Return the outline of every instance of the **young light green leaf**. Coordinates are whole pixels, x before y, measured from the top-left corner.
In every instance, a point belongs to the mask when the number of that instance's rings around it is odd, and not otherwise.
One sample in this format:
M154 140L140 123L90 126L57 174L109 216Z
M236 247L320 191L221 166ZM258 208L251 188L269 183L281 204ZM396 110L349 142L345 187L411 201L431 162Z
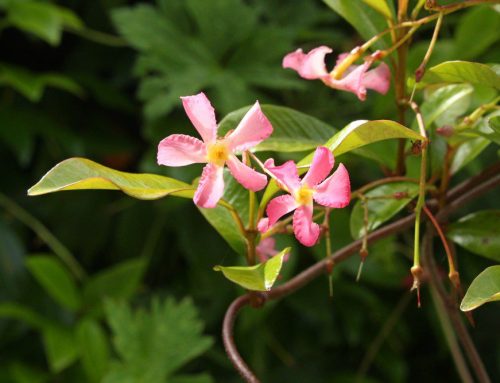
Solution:
M472 252L494 260L500 263L500 210L486 210L470 214L460 219L459 221L449 225L447 232L447 236L456 243Z
M363 2L363 0L323 0L327 5L352 25L365 40L367 40L387 28L387 23L384 17L375 10ZM387 48L389 43L388 38L384 37L374 45L380 49Z
M43 287L52 298L62 305L72 310L79 310L82 301L80 293L73 277L61 262L55 256L39 255L29 257L26 261L26 265L30 272Z
M461 311L470 311L488 302L499 301L500 299L500 265L499 265L489 267L482 272L473 280L462 301L460 307Z
M367 4L378 12L387 19L391 19L393 15L391 10L388 4L387 0L362 0L363 2Z
M83 319L78 325L76 331L76 336L80 352L82 363L89 382L101 382L102 378L108 369L109 359L109 347L106 333L104 331L101 326L97 321L89 319Z
M407 182L399 182L380 186L371 190L365 194L368 211L368 222L367 226L368 232L372 231L390 219L408 204L411 200L417 196L418 192L418 184ZM351 235L356 239L362 237L365 233L364 212L364 208L361 200L358 200L353 208L350 219L350 227ZM398 195L398 199L393 197Z
M424 138L416 132L394 121L386 120L375 120L371 121L363 120L358 120L350 123L336 134L323 145L331 150L334 156L338 156L369 144L389 139L400 138L407 138L413 140L423 140ZM311 153L299 162L301 166L310 164L313 157L313 153Z
M118 264L110 268L106 269L91 277L84 286L83 295L85 304L90 306L95 305L99 306L104 298L128 299L135 293L140 282L144 274L147 264L147 259L138 258L125 261Z
M447 61L439 64L429 69L423 77L422 82L427 84L440 83L466 83L482 85L500 89L500 77L492 68L487 65L474 62L460 61Z
M71 365L78 357L79 349L74 334L70 329L60 326L53 326L46 328L43 332L43 337L47 359L49 363L50 369L53 373L58 373Z
M258 291L269 291L274 284L278 276L282 266L284 257L290 250L290 248L286 248L265 262L254 266L244 267L246 266L231 266L227 267L218 265L214 267L214 271L221 271L227 279L249 290Z
M256 151L271 151L290 152L303 151L313 149L328 140L336 131L333 127L313 117L290 108L272 105L261 105L262 110L265 115L270 121L273 127L273 132L270 137L253 149ZM219 134L223 136L229 131L236 128L245 113L249 110L250 105L230 113L220 122L219 129Z
M174 179L158 175L148 174L135 174L114 170L84 158L70 158L60 163L46 173L38 183L28 190L28 195L33 196L64 190L98 189L113 190L121 190L125 193L133 197L140 199L156 199L170 195L173 195L186 198L192 198L194 194L194 188L190 185Z

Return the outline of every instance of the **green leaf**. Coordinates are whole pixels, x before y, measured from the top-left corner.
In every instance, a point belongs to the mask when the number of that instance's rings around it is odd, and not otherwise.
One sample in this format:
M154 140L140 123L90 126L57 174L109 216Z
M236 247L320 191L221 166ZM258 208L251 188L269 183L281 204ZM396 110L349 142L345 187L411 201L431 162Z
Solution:
M470 214L462 218L448 227L447 236L456 243L472 252L494 260L500 263L500 210L486 210Z
M31 1L12 1L7 4L7 21L16 27L34 35L54 46L60 43L63 28L68 27L74 29L79 29L83 28L83 23L71 10L49 3L37 1Z
M462 301L460 307L461 311L470 311L486 303L500 300L500 265L498 265L489 267L482 272L473 280Z
M386 120L376 120L372 121L362 120L358 120L350 123L336 134L323 145L331 150L334 156L338 156L369 144L389 139L400 138L407 138L413 140L423 140L423 137L417 133L394 121ZM314 153L311 153L300 161L298 165L303 166L311 163Z
M461 61L449 61L447 62L441 63L429 69L423 77L422 82L429 84L440 83L467 83L488 86L500 89L500 77L492 68L487 65L473 62Z
M45 371L27 364L16 361L9 365L8 369L14 383L44 383L49 381L50 375Z
M73 277L61 262L53 256L38 255L29 257L26 261L26 265L30 272L43 287L52 298L62 305L72 310L78 310L81 305L81 296L75 281Z
M327 5L352 25L365 40L367 40L387 28L387 23L384 17L378 12L363 2L363 0L323 0ZM388 38L382 38L374 45L380 49L386 48L389 46L388 42L389 42ZM375 3L375 1L370 1L371 3Z
M158 175L146 174L136 174L123 172L111 169L87 159L81 158L70 158L60 163L50 170L38 183L28 190L28 195L33 196L64 190L98 189L113 190L121 190L125 193L133 197L140 199L156 199L170 195L173 195L186 198L192 198L194 194L194 188L190 185L174 179Z
M109 360L109 347L106 334L98 322L90 319L84 319L78 324L76 332L82 363L89 382L100 382L108 368Z
M410 201L418 195L418 184L406 182L400 182L383 185L375 188L366 193L368 212L368 223L367 227L369 233L390 219L406 206ZM361 200L358 200L353 208L350 219L350 230L353 238L358 239L364 235L364 209ZM391 197L397 193L406 193L407 197L395 199ZM381 197L390 197L388 198L379 198Z
M258 264L254 266L232 266L228 267L224 266L215 266L214 271L221 271L227 279L241 286L246 289L256 291L269 291L274 284L278 276L282 266L284 257L291 249L287 248L263 263Z
M76 341L75 336L71 330L60 326L52 326L46 329L42 332L45 347L46 355L50 368L53 373L58 373L71 365L78 357L78 344Z
M69 77L56 73L37 73L29 71L25 69L4 64L0 64L0 85L6 85L10 86L27 98L33 102L38 102L42 97L46 87L51 87L61 89L78 96L83 96L84 92L82 88L74 81Z
M461 144L458 148L453 159L451 167L451 173L454 174L456 173L473 160L490 144L490 140L482 137L471 139Z
M367 4L378 12L387 19L391 19L393 15L391 10L386 0L362 0L363 2Z
M181 375L170 378L169 379L168 383L213 383L214 381L211 376L204 373L200 374L194 375Z
M113 365L102 382L106 383L114 383L133 382L152 383L163 382L177 370L209 349L213 343L211 338L203 335L203 323L199 318L198 313L191 300L186 299L178 303L170 298L163 301L153 299L150 310L138 309L134 311L124 302L107 301L105 306L107 318L113 333L113 343L120 359Z
M215 208L205 208L197 207L202 214L231 247L235 251L242 256L246 254L247 241L235 219L235 215L239 215L244 225L248 220L248 208L249 192L244 188L225 170L224 178L225 186L223 201L218 204Z
M262 111L270 121L273 127L273 132L270 137L253 149L256 151L269 151L292 152L310 150L322 144L330 138L337 130L329 125L313 117L290 108L272 105L261 105ZM245 113L249 110L250 105L230 113L220 122L219 129L219 133L222 137L229 131L236 128Z
M95 305L100 305L104 298L127 299L131 297L136 291L146 269L147 263L147 259L138 258L124 261L112 267L99 272L90 278L84 286L83 295L85 304L90 306Z
M36 312L30 308L19 304L14 302L2 302L0 305L0 318L3 318L21 321L29 325L38 330L43 330L43 329L51 326L52 322Z

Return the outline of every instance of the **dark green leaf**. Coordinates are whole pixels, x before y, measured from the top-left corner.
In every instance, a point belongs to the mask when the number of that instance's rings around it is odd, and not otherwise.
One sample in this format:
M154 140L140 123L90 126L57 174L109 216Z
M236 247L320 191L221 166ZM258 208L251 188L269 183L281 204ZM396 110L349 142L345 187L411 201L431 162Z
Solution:
M254 151L265 151L269 150L273 151L288 152L302 151L309 150L321 145L331 137L337 131L329 125L313 117L289 108L271 105L262 105L262 110L273 126L273 132L271 136L256 147ZM222 136L229 131L236 128L241 119L250 107L244 107L228 114L220 123L219 128L219 134Z
M473 62L461 61L449 61L437 65L429 69L423 77L422 82L430 84L437 83L467 83L488 86L500 89L500 77L492 68L487 65Z
M109 347L106 334L98 322L90 319L83 319L78 325L76 332L82 363L89 382L101 382L102 379L108 368L109 360Z
M463 311L470 311L486 303L500 300L500 265L492 266L486 269L477 276L470 285L461 303L460 308Z
M82 304L81 296L74 278L61 262L53 256L38 255L29 257L26 262L27 267L31 273L43 287L52 298L62 305L72 310L78 310Z
M140 199L156 199L170 195L173 195L186 198L192 198L194 194L194 190L192 186L183 182L170 178L158 175L148 174L136 174L117 171L83 158L70 158L60 163L50 170L38 183L28 190L28 195L33 196L64 190L98 189L115 190L121 190L125 193L133 197Z
M470 214L464 217L457 222L450 225L447 232L447 236L459 245L464 247L470 251L494 260L500 263L500 210L487 210Z
M284 256L290 252L290 248L286 248L265 262L254 266L228 266L215 266L214 270L222 272L227 279L249 290L260 291L269 291L274 284L278 276L282 266Z
M52 326L52 322L36 312L30 308L22 305L15 302L2 302L0 305L0 318L3 318L21 321L39 330Z
M392 183L380 186L371 190L365 194L368 211L368 222L367 226L368 232L372 231L390 219L402 209L414 198L418 195L418 184L414 183L400 182L396 183ZM354 206L351 214L350 223L351 234L353 238L357 239L363 236L365 231L364 226L364 208L361 200L358 200ZM391 198L397 193L406 193L405 198Z

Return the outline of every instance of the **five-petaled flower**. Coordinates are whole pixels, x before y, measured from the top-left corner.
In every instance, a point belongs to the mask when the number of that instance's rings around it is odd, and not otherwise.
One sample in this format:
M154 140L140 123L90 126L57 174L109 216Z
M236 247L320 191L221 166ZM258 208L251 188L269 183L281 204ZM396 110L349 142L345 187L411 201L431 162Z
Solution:
M167 137L159 143L157 156L158 164L169 166L183 166L195 163L207 163L203 170L193 201L200 207L209 208L215 207L222 196L224 191L223 169L226 163L233 177L248 190L257 191L265 187L267 183L267 177L244 164L234 155L238 152L243 152L255 146L272 134L272 125L262 112L258 102L247 112L237 127L223 138L217 137L218 127L216 121L215 112L204 92L193 96L181 97L186 114L204 141L182 134L174 134Z
M266 208L267 218L263 218L259 223L258 227L261 232L265 231L273 225L284 215L294 210L293 221L293 229L296 237L304 246L313 246L317 241L320 234L320 226L313 221L313 200L320 205L332 208L342 208L348 205L350 200L350 184L349 175L344 165L340 164L335 172L327 178L334 165L334 158L331 152L325 147L317 147L310 168L301 181L299 177L296 165L293 161L288 161L280 166L274 166L274 159L269 159L265 162L265 166L269 172L273 174L279 184L288 194L276 197L270 201Z
M338 70L344 60L351 55L348 53L344 53L338 56L336 64L334 68L330 73L326 70L325 61L325 56L333 51L328 46L321 46L311 50L306 54L300 49L286 55L283 60L282 64L284 68L290 68L296 70L300 76L306 79L320 79L329 87L354 93L360 100L365 101L367 89L371 89L384 95L388 91L390 84L390 70L386 64L382 63L376 68L368 71L369 67L377 56L377 52L360 65L349 65L346 69Z

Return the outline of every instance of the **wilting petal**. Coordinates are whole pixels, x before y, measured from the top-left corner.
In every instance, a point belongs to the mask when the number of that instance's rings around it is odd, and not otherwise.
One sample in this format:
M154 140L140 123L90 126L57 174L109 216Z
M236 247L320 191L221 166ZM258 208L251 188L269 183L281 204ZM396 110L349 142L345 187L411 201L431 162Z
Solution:
M275 166L273 159L267 159L264 164L265 168L271 172L278 180L281 184L287 188L290 193L299 188L300 188L300 180L295 163L290 160L279 166Z
M231 155L226 162L231 173L236 180L247 189L254 191L258 191L262 189L266 186L267 182L267 177L263 174L258 172L244 164L235 156Z
M386 94L389 89L390 85L390 79L391 75L390 70L387 64L381 63L378 67L367 72L365 74L363 78L362 83L365 88L370 89L382 94Z
M174 166L183 166L195 163L202 163L206 162L206 147L204 143L198 139L190 136L179 134L175 134L169 136L161 141L158 146L157 161L159 165Z
M351 193L349 174L343 164L340 164L336 171L329 177L315 188L315 193L313 194L313 198L318 204L329 207L336 208L342 208L348 205L350 201L350 191Z
M275 244L276 242L274 238L270 237L262 239L256 247L256 252L258 257L261 262L265 262L266 261L270 258L278 253L278 252L275 248Z
M331 53L332 49L325 46L321 46L312 50L306 54L303 53L302 49L298 49L294 52L287 54L284 58L282 64L283 68L290 68L296 70L301 77L307 79L317 79L322 77L328 75L325 65L325 58L326 54Z
M202 138L205 143L210 143L216 141L217 126L214 109L205 94L202 92L193 96L180 97L182 101L186 114Z
M268 228L275 224L282 216L294 210L298 206L294 198L290 195L282 195L272 199L267 206L266 211L267 215L269 219L268 224Z
M260 143L262 141L270 136L273 130L272 125L263 113L258 102L258 100L245 115L234 131L228 135L226 139L230 143L232 151L243 151L253 147Z
M206 208L211 208L215 207L222 196L224 191L223 167L208 163L203 169L199 184L194 196L194 201L196 205Z
M318 147L316 150L309 170L304 177L301 184L305 184L311 187L315 186L326 178L332 169L334 165L334 159L333 155L328 148L324 147Z
M320 229L318 224L314 223L312 219L313 210L312 203L310 206L306 205L301 206L296 209L293 218L293 227L294 233L297 239L305 246L313 246L317 241L320 233Z

